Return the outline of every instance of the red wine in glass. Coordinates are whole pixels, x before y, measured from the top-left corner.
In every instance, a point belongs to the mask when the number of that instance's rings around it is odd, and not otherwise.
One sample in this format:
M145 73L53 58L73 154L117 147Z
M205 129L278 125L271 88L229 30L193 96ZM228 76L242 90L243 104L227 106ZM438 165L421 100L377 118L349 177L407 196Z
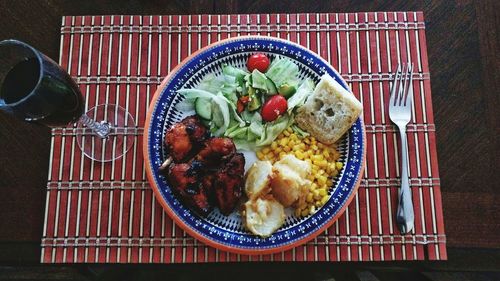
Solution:
M0 42L0 110L10 113L26 121L35 122L51 127L67 126L77 122L77 126L73 126L78 143L84 154L92 159L105 162L116 159L124 155L133 144L134 138L129 132L134 132L135 123L129 112L117 105L107 104L99 105L84 113L84 99L77 85L67 72L51 59L27 44L16 40L5 40Z

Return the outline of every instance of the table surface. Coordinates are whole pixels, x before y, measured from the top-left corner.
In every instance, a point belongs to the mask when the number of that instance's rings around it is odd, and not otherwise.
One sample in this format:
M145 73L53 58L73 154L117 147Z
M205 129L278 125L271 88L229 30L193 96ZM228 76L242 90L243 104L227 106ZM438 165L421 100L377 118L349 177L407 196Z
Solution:
M498 258L500 250L500 210L498 184L500 177L498 171L500 158L498 113L500 80L499 63L499 31L500 23L498 2L461 0L453 1L388 1L384 4L366 0L354 1L293 1L193 1L140 1L136 0L118 1L86 1L77 5L70 1L57 0L33 1L26 0L12 1L0 0L0 39L15 38L27 42L53 58L58 58L59 48L61 15L140 14L196 14L320 12L396 11L400 10L423 11L425 17L438 152L446 233L451 262L464 251L477 255L496 268L495 261L491 262L491 255ZM39 246L42 230L45 193L50 145L50 132L48 128L34 124L27 124L0 113L0 161L3 165L0 169L0 262L22 261L37 262L39 257ZM474 260L479 267L485 264Z

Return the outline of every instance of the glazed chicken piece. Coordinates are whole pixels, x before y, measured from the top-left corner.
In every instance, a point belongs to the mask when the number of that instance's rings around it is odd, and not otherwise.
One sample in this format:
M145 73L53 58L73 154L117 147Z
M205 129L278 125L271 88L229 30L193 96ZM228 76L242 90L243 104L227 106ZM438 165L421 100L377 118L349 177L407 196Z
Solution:
M206 173L202 176L201 183L204 189L208 195L208 202L209 202L211 206L216 206L216 202L214 192L214 179L215 177L213 173Z
M166 133L165 142L169 155L172 157L174 162L181 162L189 158L193 155L196 154L203 145L208 136L208 131L196 116L190 116L173 125Z
M196 161L190 162L192 163L170 164L167 176L170 184L174 192L180 197L182 202L186 204L202 215L205 215L209 213L212 205L209 201L209 194L211 194L200 180L202 177L202 165Z
M196 116L190 116L175 124L166 132L165 143L170 157L159 168L160 173L166 176L173 191L183 203L202 215L207 215L214 206L218 206L223 214L230 214L236 206L242 193L244 166L245 160L241 153L236 154L236 147L231 139L218 137L210 138L207 130Z
M222 214L227 215L233 211L241 197L244 181L244 176L243 178L244 171L245 159L242 153L234 153L231 157L221 168L216 171L214 178L215 199Z
M236 152L236 148L233 141L228 138L215 137L207 140L203 149L196 155L195 159L200 162L208 168L213 168L219 166L224 160L232 155Z

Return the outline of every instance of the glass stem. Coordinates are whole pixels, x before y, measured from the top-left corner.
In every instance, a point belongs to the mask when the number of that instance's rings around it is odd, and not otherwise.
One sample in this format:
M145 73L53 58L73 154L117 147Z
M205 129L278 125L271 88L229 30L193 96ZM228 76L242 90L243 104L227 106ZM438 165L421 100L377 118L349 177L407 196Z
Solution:
M101 138L107 138L111 130L111 126L108 122L104 121L97 122L85 114L84 114L79 118L78 122L83 125L89 128L97 135Z

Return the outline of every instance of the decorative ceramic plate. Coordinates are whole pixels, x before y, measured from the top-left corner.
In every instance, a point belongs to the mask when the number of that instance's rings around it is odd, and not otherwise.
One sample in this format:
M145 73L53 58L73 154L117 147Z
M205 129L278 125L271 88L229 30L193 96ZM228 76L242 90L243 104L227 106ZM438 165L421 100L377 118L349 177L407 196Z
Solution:
M325 205L313 214L302 218L295 217L292 211L288 211L285 224L271 236L266 238L258 237L245 230L238 209L229 216L224 216L215 208L207 217L201 217L182 204L173 193L165 177L158 173L158 168L167 157L164 142L165 131L172 125L192 113L179 111L175 106L184 98L176 92L182 88L195 88L205 75L212 73L218 74L222 72L222 64L228 64L243 68L249 55L258 52L265 53L272 59L278 55L288 57L298 65L301 79L308 77L318 83L322 74L327 73L338 81L342 86L350 91L346 83L335 69L315 53L297 44L273 37L253 36L245 36L223 40L208 46L191 55L175 68L165 79L155 94L149 108L145 126L144 141L144 154L147 176L157 199L175 223L181 227L192 236L207 244L222 250L245 254L260 254L282 251L302 244L318 235L340 216L353 197L359 185L363 170L366 145L363 121L359 118L339 143L338 148L341 155L340 159L344 164L342 170L338 175L329 191L330 198ZM256 159L246 152L246 161L249 165Z

